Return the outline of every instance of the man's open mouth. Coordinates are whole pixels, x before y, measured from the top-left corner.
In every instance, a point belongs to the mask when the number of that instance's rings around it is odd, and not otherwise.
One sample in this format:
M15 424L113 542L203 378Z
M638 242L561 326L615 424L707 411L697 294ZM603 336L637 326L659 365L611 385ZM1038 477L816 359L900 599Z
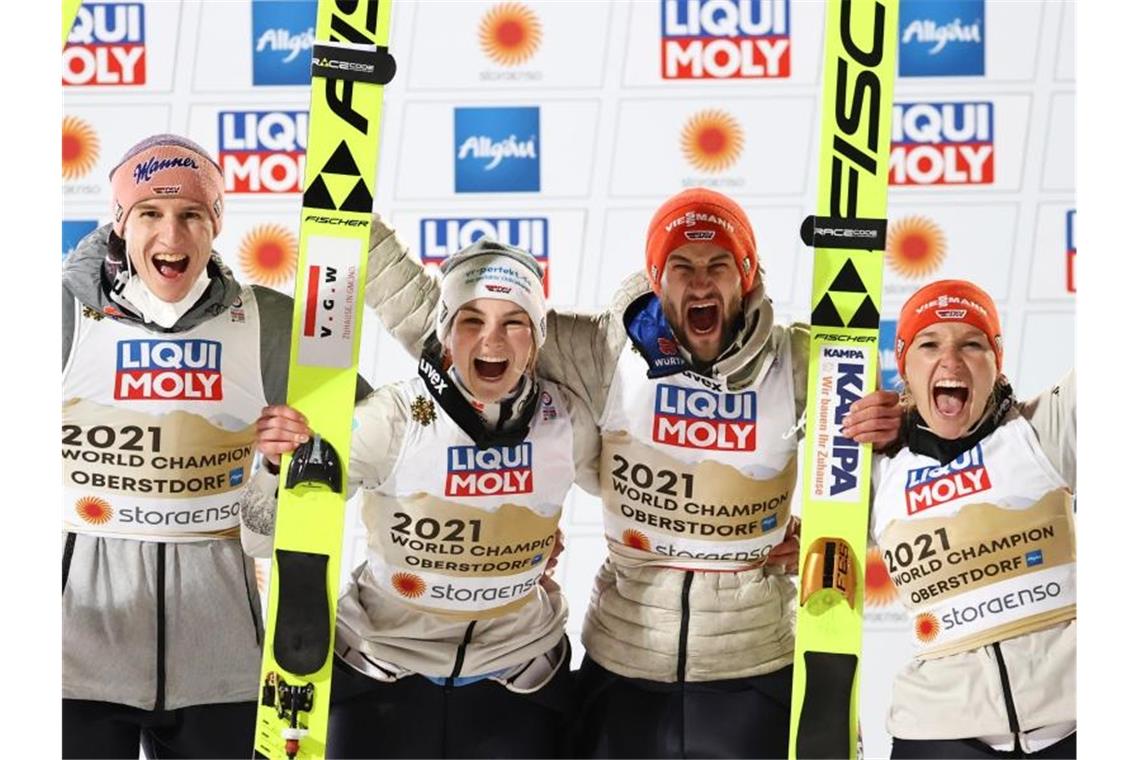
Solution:
M693 332L698 335L705 335L714 332L720 323L720 310L719 305L715 300L690 304L686 310L686 323Z
M159 253L152 256L152 263L156 271L163 277L172 279L177 277L184 273L187 269L189 264L189 256L184 254L168 253Z

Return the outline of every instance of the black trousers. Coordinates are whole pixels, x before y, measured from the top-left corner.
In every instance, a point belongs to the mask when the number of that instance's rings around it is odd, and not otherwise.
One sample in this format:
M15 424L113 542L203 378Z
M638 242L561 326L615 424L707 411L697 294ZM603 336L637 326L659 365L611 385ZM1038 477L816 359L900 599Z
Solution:
M67 758L123 758L137 760L140 746L150 759L184 758L248 758L252 756L256 710L255 701L192 706L168 711L150 711L110 702L63 699L62 704L62 757Z
M458 687L441 686L414 674L389 683L369 678L334 657L327 749L328 758L545 758L561 757L572 706L573 690L567 655L559 671L539 690L531 695L512 692L496 681L485 680Z
M786 758L788 754L792 666L767 675L710 682L664 683L622 677L603 668L586 656L577 675L579 714L572 733L572 757L604 758Z
M896 738L892 740L892 760L899 758L908 758L923 759L928 758L970 760L987 758L1024 758L1058 760L1072 760L1076 758L1077 742L1076 732L1062 740L1034 753L996 750L981 742L974 739L954 740L908 740Z

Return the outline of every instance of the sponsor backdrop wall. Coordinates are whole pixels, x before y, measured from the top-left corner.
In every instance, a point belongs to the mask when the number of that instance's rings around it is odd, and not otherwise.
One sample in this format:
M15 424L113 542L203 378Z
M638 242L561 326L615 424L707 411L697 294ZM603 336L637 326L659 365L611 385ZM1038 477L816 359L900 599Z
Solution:
M486 233L530 249L545 264L549 299L556 307L592 310L605 305L623 276L642 265L646 223L664 196L700 184L734 195L751 215L778 316L806 320L812 259L798 239L799 220L814 209L823 4L767 0L648 0L641 2L397 2L390 45L400 68L387 92L376 206L429 264ZM974 279L994 295L1005 327L1007 372L1025 397L1043 390L1073 363L1075 268L1074 135L1074 9L1072 3L902 0L891 160L890 222L883 310L887 318L922 283L947 276ZM63 53L63 254L110 214L106 173L133 141L160 130L186 134L212 152L224 170L228 194L225 225L215 247L242 279L291 293L307 124L307 73L315 0L85 2ZM863 724L868 757L885 757L890 747L883 726L891 675L907 655L909 629L881 563L869 569ZM603 547L598 501L575 489L565 511L567 546L557 574L572 599L571 636L576 638ZM412 375L414 363L369 319L361 370L375 385ZM882 324L884 383L894 384L893 319ZM346 558L360 562L365 544L357 515L352 513Z

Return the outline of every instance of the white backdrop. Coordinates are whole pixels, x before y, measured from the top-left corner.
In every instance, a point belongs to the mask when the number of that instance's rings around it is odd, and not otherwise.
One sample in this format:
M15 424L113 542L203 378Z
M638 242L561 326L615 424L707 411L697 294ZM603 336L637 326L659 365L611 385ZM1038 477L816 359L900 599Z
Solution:
M753 219L770 292L781 319L807 319L811 255L798 240L799 220L814 209L823 4L780 0L664 0L549 2L396 2L389 45L398 62L397 78L387 87L376 205L413 249L428 259L459 246L473 230L492 228L546 259L550 301L563 308L596 309L606 304L619 281L642 263L645 227L661 199L687 186L711 186L738 198ZM968 278L988 289L999 305L1006 335L1006 370L1023 397L1042 391L1074 362L1074 4L1026 0L902 0L900 70L896 85L889 259L884 282L884 318L923 282L946 277ZM184 133L214 153L228 173L226 223L215 247L242 278L291 292L308 97L306 67L314 4L308 0L148 0L84 4L64 57L63 253L87 230L110 219L107 171L134 141L160 130ZM862 713L867 757L886 757L890 746L883 725L891 676L907 655L904 614L873 574L867 617ZM567 547L557 575L571 599L571 638L576 640L596 569L604 556L599 502L575 488L564 512ZM414 364L368 319L360 370L374 385L412 375ZM467 137L512 138L535 157L494 159L460 150ZM358 515L350 510L345 565L359 562L364 543ZM885 347L893 344L894 321L883 325ZM889 384L894 358L883 356Z

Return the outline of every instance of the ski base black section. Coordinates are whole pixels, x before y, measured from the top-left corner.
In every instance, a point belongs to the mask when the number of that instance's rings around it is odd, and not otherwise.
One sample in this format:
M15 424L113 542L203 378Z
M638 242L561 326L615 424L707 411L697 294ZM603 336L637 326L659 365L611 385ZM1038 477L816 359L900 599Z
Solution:
M330 610L326 591L327 555L277 549L276 554L279 590L273 645L273 652L277 663L290 672L299 675L309 675L319 670L326 660L331 641L329 626Z
M850 756L849 732L852 690L858 659L855 655L825 652L805 651L804 656L806 686L796 740L796 757L804 759L815 758L844 758Z

